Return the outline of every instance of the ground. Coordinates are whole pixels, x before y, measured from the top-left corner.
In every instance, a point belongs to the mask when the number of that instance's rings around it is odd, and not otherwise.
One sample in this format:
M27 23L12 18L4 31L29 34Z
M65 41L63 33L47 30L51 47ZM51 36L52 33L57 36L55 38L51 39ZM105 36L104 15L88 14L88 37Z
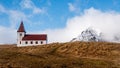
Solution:
M115 43L99 42L68 42L66 43L55 43L44 45L34 46L20 47L16 47L15 45L11 45L4 46L6 45L0 46L0 68L120 68L120 45L119 43Z

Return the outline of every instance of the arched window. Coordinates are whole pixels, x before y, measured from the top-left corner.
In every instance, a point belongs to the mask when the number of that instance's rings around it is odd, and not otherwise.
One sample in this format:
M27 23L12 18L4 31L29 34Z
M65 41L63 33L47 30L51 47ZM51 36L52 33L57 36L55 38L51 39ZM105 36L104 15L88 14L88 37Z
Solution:
M20 36L22 36L22 33L20 33Z
M28 44L27 40L25 43L26 44Z
M43 41L41 41L41 44L43 44Z
M31 43L32 44L33 44L32 40Z
M38 41L34 42L37 44L38 44Z
M21 40L20 43L21 45Z

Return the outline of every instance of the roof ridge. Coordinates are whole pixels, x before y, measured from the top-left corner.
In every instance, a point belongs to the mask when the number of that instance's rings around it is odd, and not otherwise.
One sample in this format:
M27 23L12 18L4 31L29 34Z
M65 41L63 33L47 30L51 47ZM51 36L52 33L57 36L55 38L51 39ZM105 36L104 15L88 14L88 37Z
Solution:
M25 34L28 35L48 35L46 34Z
M47 40L47 34L45 35L25 35L22 40Z

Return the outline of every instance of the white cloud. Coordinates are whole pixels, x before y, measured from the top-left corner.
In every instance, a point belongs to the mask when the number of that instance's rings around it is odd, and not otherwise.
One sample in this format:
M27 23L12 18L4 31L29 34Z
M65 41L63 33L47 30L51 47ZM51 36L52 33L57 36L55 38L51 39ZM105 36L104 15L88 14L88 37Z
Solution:
M15 29L6 27L0 26L0 44L8 44L13 43L11 44L16 43L17 39L16 29L15 31Z
M105 39L110 41L114 41L114 36L116 35L120 35L120 30L119 32L120 26L119 28L120 24L120 13L112 12L114 11L103 12L99 10L92 8L88 9L87 9L83 12L85 13L79 16L76 16L67 20L67 23L65 28L61 29L57 29L51 30L53 29L46 30L42 32L38 32L41 33L47 33L48 35L49 42L67 42L71 40L72 38L76 37L80 34L82 30L84 30L89 27L92 27L97 29L98 30L103 32L104 36Z
M6 13L6 12L5 8L1 5L0 6L0 12Z
M36 6L35 5L32 1L33 0L22 0L20 4L21 8L27 9L31 9L34 15L35 14L44 13L44 10Z
M50 29L40 32L37 33L47 33L48 35L48 39L49 43L54 42L67 42L71 40L73 38L78 36L81 32L83 30L87 28L92 26L93 27L103 32L104 34L104 38L105 36L106 40L113 41L115 35L120 35L120 30L119 32L120 26L119 28L120 22L120 13L114 12L113 11L103 12L99 10L93 8L89 8L89 9L84 10L84 13L82 15L67 19L66 26L65 28L59 29ZM16 42L16 29L14 28L12 28L13 26L17 26L13 24L16 24L20 18L25 18L23 19L28 20L27 16L22 12L14 10L8 10L6 9L2 6L0 6L1 12L7 13L11 21L11 24L12 27L7 27L0 26L0 43L12 43ZM33 31L32 33L34 33Z
M4 7L5 6L0 5L0 13L4 13L8 15L9 19L8 22L9 20L10 26L9 27L1 26L0 24L0 44L12 43L16 43L17 38L16 33L17 30L15 28L17 23L18 23L23 19L25 20L23 21L28 21L27 15L26 15L22 12L15 10L9 10Z
M11 27L14 28L16 27L16 23L17 25L20 21L21 23L21 20L28 21L28 17L30 17L26 15L22 12L14 10L9 10L9 14L7 15L9 15L9 19L11 24Z
M81 10L82 11L86 8L88 8L88 5L86 4L88 4L90 0L74 0L73 2L69 2L68 4L68 8L70 12L72 12L76 14L80 14ZM84 9L83 9L83 8L84 8Z
M69 11L75 13L76 14L80 14L81 9L80 8L79 1L75 1L74 3L68 3L68 7Z
M9 10L4 7L5 6L0 5L0 13L4 13L8 15L10 24L11 27L14 28L16 27L16 24L22 20L26 21L30 21L28 19L29 15L23 14L25 13L20 11L14 10Z
M34 3L30 0L22 0L20 4L22 8L26 8L30 9L34 7Z
M75 7L72 3L68 3L69 9L71 11L75 11L76 8Z
M43 11L43 10L38 8L34 8L33 13L35 14L44 12Z
M10 10L9 13L9 19L11 23L11 27L14 28L15 28L17 23L18 23L19 20L19 23L22 19L26 19L26 15L23 13L18 11Z

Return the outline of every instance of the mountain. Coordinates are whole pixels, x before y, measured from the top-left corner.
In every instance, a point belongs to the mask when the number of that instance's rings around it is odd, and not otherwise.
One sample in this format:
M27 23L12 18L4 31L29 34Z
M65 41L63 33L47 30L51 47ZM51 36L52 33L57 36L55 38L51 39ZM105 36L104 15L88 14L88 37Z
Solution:
M87 28L86 30L82 31L80 35L77 37L72 39L71 41L96 41L94 42L102 41L102 33L97 32L95 29L91 28Z

